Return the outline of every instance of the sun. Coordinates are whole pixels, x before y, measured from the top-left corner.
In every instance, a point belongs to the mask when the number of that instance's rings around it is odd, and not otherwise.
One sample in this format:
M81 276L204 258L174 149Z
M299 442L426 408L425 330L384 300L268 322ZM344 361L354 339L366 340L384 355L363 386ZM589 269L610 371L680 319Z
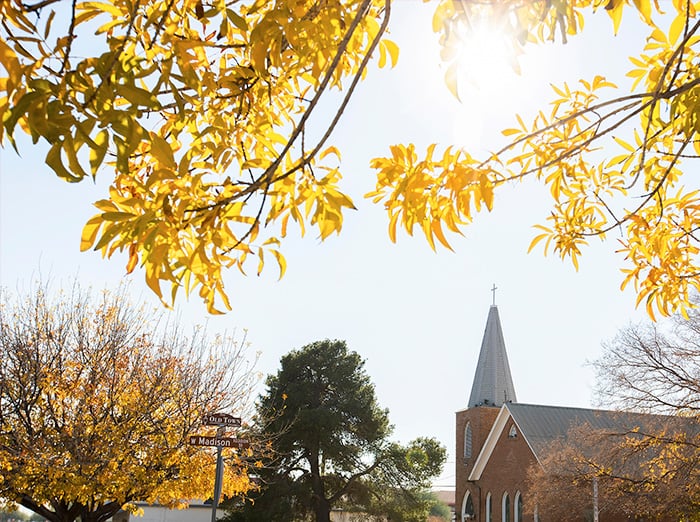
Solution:
M458 81L464 87L471 87L475 89L489 91L495 86L500 86L506 80L519 72L518 51L514 46L512 37L504 27L485 17L479 17L468 25L464 23L459 36L459 47L457 51L456 64L458 68Z
M515 91L522 89L524 81L521 69L521 61L524 57L524 50L508 20L500 19L491 13L483 11L471 11L469 15L452 20L448 34L442 39L442 55L446 84L459 103L458 113L454 123L454 138L459 145L472 149L480 147L484 122L504 107L509 105Z

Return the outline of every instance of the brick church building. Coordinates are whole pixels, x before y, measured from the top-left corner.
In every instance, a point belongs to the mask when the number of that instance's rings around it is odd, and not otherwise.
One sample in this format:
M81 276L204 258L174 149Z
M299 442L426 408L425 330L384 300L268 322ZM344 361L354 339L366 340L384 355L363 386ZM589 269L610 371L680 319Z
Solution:
M537 512L524 513L523 505L527 498L526 481L529 467L538 464L553 441L566 438L571 427L586 423L595 429L618 430L642 425L659 416L588 409L524 404L518 404L510 370L498 310L495 304L490 307L467 409L456 412L456 483L455 500L456 522L540 522ZM569 520L599 520L597 497L591 490L591 509L587 517L573 513ZM604 517L605 522L617 522L631 519L607 512Z

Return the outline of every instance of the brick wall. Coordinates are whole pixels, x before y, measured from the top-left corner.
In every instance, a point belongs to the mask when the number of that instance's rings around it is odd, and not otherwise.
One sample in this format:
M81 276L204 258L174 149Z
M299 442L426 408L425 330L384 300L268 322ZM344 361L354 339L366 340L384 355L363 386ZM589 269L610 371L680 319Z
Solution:
M489 492L491 494L492 516L492 522L506 522L502 515L502 505L504 494L508 494L509 504L510 522L517 522L515 506L519 494L524 502L527 494L525 487L528 468L537 462L526 441L516 428L512 419L508 419L496 445L478 483L484 499L484 503ZM523 513L521 521L526 522L532 522L534 517ZM488 522L484 516L483 521Z
M456 440L455 463L456 469L455 508L457 516L456 520L460 522L465 493L469 488L474 504L475 512L477 516L476 520L479 521L480 506L483 502L482 498L480 502L479 488L475 485L466 483L468 476L498 414L500 408L481 406L467 409L456 413ZM464 458L464 438L467 422L471 424L472 438L472 446L471 457Z

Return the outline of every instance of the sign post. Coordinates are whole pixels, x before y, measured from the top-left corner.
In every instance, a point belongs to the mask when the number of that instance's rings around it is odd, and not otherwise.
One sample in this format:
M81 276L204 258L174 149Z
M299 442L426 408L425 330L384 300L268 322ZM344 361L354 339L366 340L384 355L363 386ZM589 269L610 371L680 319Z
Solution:
M212 437L195 435L189 436L189 445L216 447L217 451L214 492L212 508L211 522L216 522L217 511L223 484L223 463L222 448L245 448L249 447L249 441L242 439L224 437L226 428L229 427L240 427L242 423L240 417L234 417L225 413L211 413L203 416L202 423L208 426L218 426L216 436Z
M212 504L212 513L211 522L216 522L216 517L219 500L221 494L223 478L223 468L222 445L217 445L217 455L215 477L215 481L214 496ZM216 439L218 439L224 434L225 428L222 426L217 429Z

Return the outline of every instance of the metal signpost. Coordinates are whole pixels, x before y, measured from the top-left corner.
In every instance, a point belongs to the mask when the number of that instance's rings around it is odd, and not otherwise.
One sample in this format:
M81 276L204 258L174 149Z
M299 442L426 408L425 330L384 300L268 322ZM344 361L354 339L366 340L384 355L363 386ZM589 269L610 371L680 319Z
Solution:
M217 432L215 437L194 435L190 436L188 441L190 445L213 447L217 447L217 456L215 476L214 498L212 504L212 511L211 522L216 522L216 514L223 484L223 465L222 448L235 448L240 449L249 447L249 441L242 439L224 437L225 431L227 427L241 427L241 418L232 416L225 413L211 413L203 416L202 423L208 426L218 426Z

